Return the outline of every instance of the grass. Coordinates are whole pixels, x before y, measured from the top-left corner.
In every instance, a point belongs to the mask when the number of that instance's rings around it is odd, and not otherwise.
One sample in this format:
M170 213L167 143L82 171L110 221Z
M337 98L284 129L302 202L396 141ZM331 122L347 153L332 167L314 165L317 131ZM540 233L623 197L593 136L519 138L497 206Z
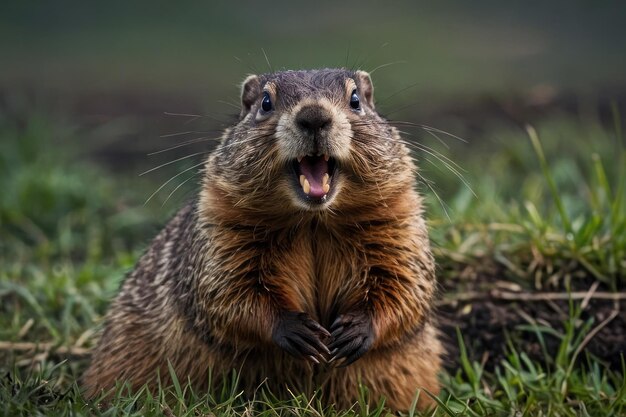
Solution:
M180 381L153 394L144 390L129 396L121 385L109 408L99 408L82 397L76 381L85 366L101 317L124 276L177 203L161 204L172 190L165 189L146 207L142 203L159 185L153 180L109 173L89 160L88 132L78 129L70 118L46 116L35 111L22 118L0 114L0 352L0 415L165 415L188 416L215 415L377 416L389 413L383 403L368 405L366 387L362 387L362 399L350 410L323 409L316 399L300 397L278 400L262 390L251 400L242 397L236 387L236 377L218 392L196 393ZM613 126L562 114L525 130L493 124L479 142L435 149L463 166L465 178L477 197L445 167L426 153L416 153L423 175L440 195L442 204L424 184L432 236L447 300L463 295L467 276L497 276L527 292L546 288L563 293L594 289L616 294L623 290L626 273L626 152L618 115ZM626 414L626 365L623 357L610 363L592 354L586 347L615 316L599 320L589 313L589 300L572 298L563 302L567 315L555 325L534 321L515 329L542 346L540 355L530 355L511 335L502 360L486 364L458 332L459 356L448 359L459 365L442 375L445 389L437 398L438 408L423 415L413 409L408 415L462 416L618 416ZM555 347L549 346L548 339L557 340ZM164 174L175 175L180 166ZM414 131L422 142L424 132Z
M556 123L552 121L538 129L528 126L525 131L520 130L507 137L507 145L495 152L489 151L489 160L474 166L483 176L474 180L475 199L464 186L445 200L451 202L451 220L439 215L431 223L440 256L462 262L490 260L502 264L514 275L525 280L534 275L533 285L541 287L541 273L545 279L555 273L562 275L575 272L584 277L591 275L614 290L623 286L626 269L626 200L624 179L626 175L626 155L619 125L612 135L609 131L595 130L590 139L580 132L591 129L572 120L561 120ZM477 150L476 157L482 160L486 155L485 150ZM549 158L544 150L546 143L553 157ZM570 136L569 132L580 128L578 135ZM596 149L589 150L591 140Z

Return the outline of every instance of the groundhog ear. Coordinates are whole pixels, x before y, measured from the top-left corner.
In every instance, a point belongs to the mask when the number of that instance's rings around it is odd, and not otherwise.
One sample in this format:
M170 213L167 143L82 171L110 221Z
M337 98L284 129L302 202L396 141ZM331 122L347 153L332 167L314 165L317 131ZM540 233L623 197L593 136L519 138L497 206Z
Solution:
M370 75L364 71L360 70L356 72L356 76L361 98L365 100L369 107L374 108L374 96L373 98L374 89Z
M241 93L242 110L240 116L242 118L248 113L253 105L257 100L261 92L260 85L260 80L258 76L254 75L251 75L246 78L242 84Z

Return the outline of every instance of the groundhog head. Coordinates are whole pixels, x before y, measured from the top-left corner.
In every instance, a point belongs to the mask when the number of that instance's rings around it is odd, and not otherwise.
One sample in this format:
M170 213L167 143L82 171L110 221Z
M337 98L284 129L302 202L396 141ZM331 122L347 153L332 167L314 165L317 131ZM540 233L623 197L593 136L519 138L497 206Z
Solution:
M292 213L335 213L384 204L386 199L413 186L413 163L395 128L375 112L372 80L366 72L341 69L324 69L307 71L287 71L247 77L242 86L241 99L242 107L238 123L226 132L223 140L209 160L205 185L214 196L221 199L220 206L256 215L259 219Z

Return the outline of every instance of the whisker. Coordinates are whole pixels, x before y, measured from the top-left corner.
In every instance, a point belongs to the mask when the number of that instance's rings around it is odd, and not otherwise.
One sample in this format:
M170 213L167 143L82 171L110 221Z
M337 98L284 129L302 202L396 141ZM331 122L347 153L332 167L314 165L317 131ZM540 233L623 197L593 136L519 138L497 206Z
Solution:
M148 155L150 156L161 153L176 149L196 143L202 142L205 141L218 140L223 139L220 137L202 137L186 141L180 144L161 150L149 153Z
M164 115L171 116L182 117L199 118L203 117L202 115L192 114L179 113L169 112L164 112Z
M423 144L416 142L410 141L400 136L399 142L405 145L414 150L426 152L430 154L438 159L443 163L447 163L454 167L458 170L464 172L468 172L463 168L459 164L452 160L448 157L435 149ZM370 137L382 139L386 139L386 137L380 135L376 135L368 133L362 133L362 134ZM410 133L400 131L400 133L411 135Z
M427 180L418 172L417 171L417 175L422 181L430 190L436 198L442 208L443 211L447 219L451 222L451 219L443 201L439 195L431 184L432 182Z
M465 171L455 162L446 157L444 154L431 147L419 142L419 137L410 132L399 130L400 135L401 133L400 140L401 142L409 146L420 146L432 151L447 159L461 170ZM440 143L448 149L450 149L448 145L444 143L439 140ZM412 139L405 138L405 136L411 137Z
M468 140L456 135L446 131L428 125L416 123L405 121L399 121L385 120L379 123L387 125L396 126L396 125L403 126L407 126L419 128L424 130L428 130L436 132L450 137L460 141L464 143L468 143ZM355 126L366 126L370 125L366 122L357 122L352 124Z
M392 65L399 64L405 64L408 62L406 61L394 61L396 62L391 62L384 64L382 64L370 71L369 70L370 75L377 71L378 70Z
M264 48L261 48L262 51L269 69L271 74L272 73L274 72L274 71L271 64L270 63L268 56Z
M164 112L164 115L169 116L183 117L187 117L188 119L183 124L185 125L193 122L203 117L202 115L192 114L178 113L168 112Z
M205 133L207 132L195 131L184 131L186 132L181 132L166 134L158 136L161 138L164 138L180 136L191 134L194 134Z
M458 164L439 152L422 144L412 142L408 142L404 139L400 138L398 141L415 150L423 152L435 158L459 179L470 191L476 198L477 195L463 175L459 170L464 171ZM371 137L384 139L385 137L378 135L363 132L362 135Z
M469 143L469 141L459 136L449 132L428 125L422 124L413 123L404 121L399 121L397 122L393 122L398 124L403 125L415 127L422 129L426 131L430 131L439 133L460 141L464 143Z
M406 87L401 89L390 95L376 101L377 106L387 102L390 99L402 93L415 87L421 83L416 82Z
M194 174L181 183L171 192L170 193L162 204L161 207L164 207L165 205L176 191L189 181L197 176L197 174Z
M374 56L373 51L369 50L368 49L369 54L364 57L362 64L357 68L363 68L367 66L369 62L373 57ZM379 46L377 51L379 51L388 46L389 44L388 42L384 42Z
M452 160L448 157L440 152L432 148L427 146L420 143L407 141L408 140L401 139L402 143L416 150L425 152L428 151L433 153L433 155L443 159L460 171L467 172L464 168L462 168L459 164Z
M258 74L259 72L257 68L254 63L250 62L243 62L245 61L237 56L233 56L233 58L241 64L245 66L246 66L250 73L254 74ZM248 55L250 55L249 52Z
M203 151L204 152L198 152L179 158L162 164L156 167L150 169L138 175L141 176L166 166L177 162L186 159L199 155L207 153Z
M205 163L203 160L202 162L192 166L182 171L175 175L165 182L154 192L150 195L146 201L145 200L144 206L161 190L168 184L176 178L183 174L204 164Z
M241 111L241 107L240 106L235 104L228 101L222 100L218 100L217 102L219 103L228 105L234 108L239 112Z
M446 131L433 127L425 125L418 126L425 130L431 130L438 133L444 134L448 136L458 140L465 143L469 143L469 141L463 138Z
M444 159L450 159L442 155L440 157L436 152L432 152L427 149L417 147L415 148L434 157L440 162L460 180L470 191L476 198L477 196L476 194L465 178L456 168ZM451 162L457 165L452 160Z
M357 56L355 58L350 69L353 71L355 71L363 66L361 64L364 62L362 58L363 56L361 52L359 52Z
M398 113L402 111L407 109L412 108L422 103L421 101L416 101L401 107L395 109L385 113L386 116Z
M434 132L430 130L426 129L423 130L426 132L437 140L445 147L448 149L450 149L449 145L444 141Z
M235 142L228 144L223 145L218 147L215 151L217 152L222 151L232 146L238 146L245 143L273 136L273 132L269 132L264 134L248 138L244 140L239 140Z

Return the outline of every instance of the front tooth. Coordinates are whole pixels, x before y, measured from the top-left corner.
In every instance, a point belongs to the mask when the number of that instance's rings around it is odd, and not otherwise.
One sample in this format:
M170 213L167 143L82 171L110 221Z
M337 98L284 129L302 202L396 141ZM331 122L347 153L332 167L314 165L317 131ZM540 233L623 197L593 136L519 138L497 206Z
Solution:
M325 194L329 192L330 188L330 184L324 184L323 186L323 190Z
M297 158L297 162L300 163L303 158L303 155L299 155Z
M308 195L310 191L310 186L309 181L305 178L302 185L303 191Z
M324 154L324 159L327 163L329 159L329 155L328 154Z
M325 185L328 183L329 178L329 174L327 173L325 173L323 177L323 179L322 184Z

